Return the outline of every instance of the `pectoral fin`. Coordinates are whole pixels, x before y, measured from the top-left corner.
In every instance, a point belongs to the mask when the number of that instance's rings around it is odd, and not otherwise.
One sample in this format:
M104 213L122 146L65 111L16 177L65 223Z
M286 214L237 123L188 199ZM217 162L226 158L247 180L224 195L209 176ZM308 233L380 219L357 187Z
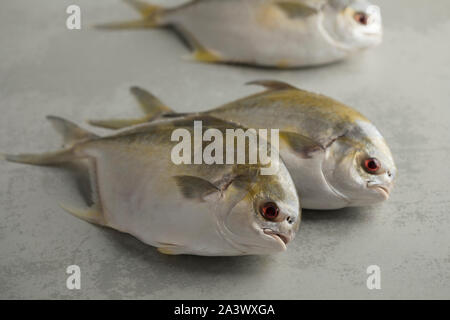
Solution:
M279 136L282 141L287 144L288 147L292 149L292 150L303 158L311 158L313 153L323 151L326 149L318 143L310 138L296 133L284 131L280 131Z
M297 1L282 1L280 2L276 2L275 5L279 7L288 17L293 19L302 18L306 18L310 16L314 15L318 13L318 10L303 3L301 3Z
M255 182L260 174L260 168L256 166L246 165L235 165L231 172L223 175L219 180L212 182L206 180L198 177L185 175L181 176L174 176L176 183L184 197L188 199L194 199L204 203L205 198L215 193L221 196L226 196L230 186L233 185L235 190L239 190L239 193L248 188L248 186Z
M184 176L173 176L179 189L183 196L188 199L193 199L197 200L201 202L205 201L204 197L216 192L220 192L220 189L212 183L204 179L198 177L192 176L182 175Z

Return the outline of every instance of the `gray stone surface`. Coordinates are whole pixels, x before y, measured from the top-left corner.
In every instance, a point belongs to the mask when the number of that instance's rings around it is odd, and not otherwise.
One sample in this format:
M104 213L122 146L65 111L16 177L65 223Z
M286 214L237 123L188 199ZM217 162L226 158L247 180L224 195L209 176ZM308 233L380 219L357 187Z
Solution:
M96 0L58 1L45 0L35 1L16 0L0 2L0 150L4 152L42 151L57 147L60 141L43 117L48 114L60 115L80 123L89 118L140 115L138 107L128 92L130 85L139 85L151 90L179 111L203 110L259 90L242 84L253 79L270 78L288 81L300 87L329 95L357 108L374 122L390 143L399 169L397 185L389 202L371 207L325 212L305 212L301 230L287 252L268 257L207 258L188 256L164 256L130 236L89 224L65 213L57 203L77 200L76 188L69 174L62 170L0 163L0 298L141 298L275 298L299 299L303 298L348 299L450 298L450 148L449 144L450 88L450 3L446 0L417 0L375 1L382 6L385 25L385 40L382 46L345 62L324 67L290 71L280 71L193 63L181 59L188 51L170 32L159 30L108 32L91 29L91 24L136 16L134 12L119 1ZM82 7L83 28L80 32L65 29L65 8L73 2ZM80 265L82 274L82 288L78 291L66 290L66 267L72 264ZM382 273L382 290L366 289L366 267L372 264L380 265Z

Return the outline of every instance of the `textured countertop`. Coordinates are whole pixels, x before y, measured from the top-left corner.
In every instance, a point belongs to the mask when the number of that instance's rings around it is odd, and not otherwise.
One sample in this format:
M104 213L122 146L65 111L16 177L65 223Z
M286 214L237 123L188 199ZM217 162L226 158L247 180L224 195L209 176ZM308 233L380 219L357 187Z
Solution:
M138 85L148 89L179 111L205 110L261 89L242 85L248 81L267 78L286 81L306 89L326 94L355 107L375 123L390 144L399 170L397 184L390 200L382 205L325 212L305 211L298 236L285 253L267 257L210 258L187 256L164 256L130 236L81 221L63 211L58 203L77 199L76 185L65 170L0 163L0 298L137 298L141 299L164 298L251 298L299 299L306 298L370 298L450 298L450 135L449 131L450 109L450 3L446 0L418 0L374 1L382 7L386 37L382 46L345 62L318 68L284 71L192 63L181 58L189 52L171 32L160 30L106 32L90 28L92 24L137 17L130 8L116 0L36 1L2 1L0 10L0 152L36 152L58 148L59 138L45 119L47 114L59 115L80 123L89 118L103 118L140 115L140 110L128 91L130 86ZM81 6L83 29L71 32L65 28L66 8L72 2ZM74 264L81 267L81 290L67 290L66 285L66 267ZM368 290L366 269L370 264L381 267L381 290Z

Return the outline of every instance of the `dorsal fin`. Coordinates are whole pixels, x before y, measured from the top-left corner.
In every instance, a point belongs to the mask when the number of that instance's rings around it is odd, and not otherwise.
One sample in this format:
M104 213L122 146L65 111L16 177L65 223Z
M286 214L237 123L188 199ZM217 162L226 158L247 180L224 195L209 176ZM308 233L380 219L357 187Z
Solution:
M136 86L130 87L130 91L139 103L141 108L145 114L153 118L155 116L162 113L167 113L174 112L169 107L154 95L148 91Z
M148 91L143 89L139 87L134 86L130 88L130 91L139 103L140 107L146 115L144 117L132 119L119 119L97 120L88 120L89 124L94 126L99 127L110 129L121 129L126 127L153 121L158 118L170 114L174 114L173 110L164 103L154 95Z
M287 83L279 81L273 80L257 80L255 81L247 82L246 85L259 85L271 90L276 90L295 89L299 89Z

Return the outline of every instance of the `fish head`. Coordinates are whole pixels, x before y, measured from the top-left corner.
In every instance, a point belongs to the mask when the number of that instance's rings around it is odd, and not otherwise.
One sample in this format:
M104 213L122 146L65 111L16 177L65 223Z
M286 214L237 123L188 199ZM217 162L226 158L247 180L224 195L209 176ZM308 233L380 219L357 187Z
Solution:
M330 3L330 9L325 11L328 12L328 19L325 20L325 28L332 36L349 48L355 50L365 49L379 45L382 41L383 33L382 21L380 8L372 4L365 0L359 0L355 1L351 1L344 7L333 7Z
M324 176L334 191L348 202L348 206L363 206L381 202L388 199L393 188L395 179L397 174L397 169L394 162L392 154L386 142L379 132L372 124L366 122L354 132L351 132L347 135L336 140L329 148L326 159L324 163Z
M300 224L301 216L300 204L295 186L285 166L281 164L277 174L271 175L258 175L254 181L245 185L233 183L230 187L236 193L244 195L234 206L228 209L223 222L223 228L228 236L228 240L246 254L270 254L278 252L285 251L287 244L293 240Z

